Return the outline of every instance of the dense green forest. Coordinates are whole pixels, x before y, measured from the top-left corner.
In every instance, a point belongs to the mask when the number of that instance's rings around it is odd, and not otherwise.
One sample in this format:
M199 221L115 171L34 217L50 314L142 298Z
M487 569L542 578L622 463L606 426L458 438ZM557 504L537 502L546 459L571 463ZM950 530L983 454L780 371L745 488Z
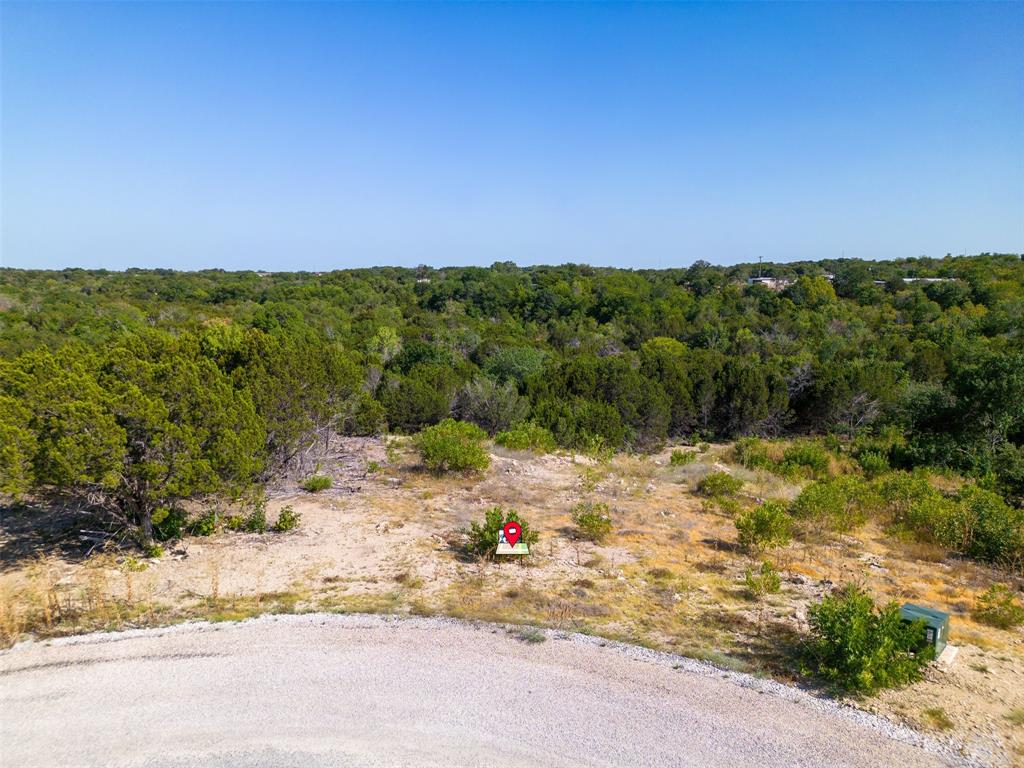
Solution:
M242 494L282 468L297 453L330 433L414 432L451 416L478 424L491 434L514 427L580 450L651 450L670 440L687 441L823 433L870 447L874 458L893 468L947 467L970 476L1019 507L1024 493L1024 263L1018 255L986 255L891 262L834 261L717 267L701 262L680 270L626 270L573 265L521 268L504 263L487 268L377 268L314 273L0 270L0 492L11 498L48 493L66 494L140 528L147 537L179 500L209 493ZM774 285L748 284L748 278L764 274L785 281Z

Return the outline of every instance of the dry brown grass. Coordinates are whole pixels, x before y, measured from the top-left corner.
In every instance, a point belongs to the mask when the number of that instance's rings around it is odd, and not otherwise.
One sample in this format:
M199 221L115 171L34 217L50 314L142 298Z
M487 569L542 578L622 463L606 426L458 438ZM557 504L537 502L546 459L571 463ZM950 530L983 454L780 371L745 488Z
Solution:
M16 585L6 583L0 590L0 639L8 647L26 634L44 637L151 623L162 610L152 602L153 582L143 577L131 561L119 560L112 554L103 554L90 559L72 576L65 574L66 566L55 558L39 557L25 569L24 578Z
M5 585L0 588L0 648L8 647L14 644L27 630L27 622L24 612L24 604L22 599L9 587Z

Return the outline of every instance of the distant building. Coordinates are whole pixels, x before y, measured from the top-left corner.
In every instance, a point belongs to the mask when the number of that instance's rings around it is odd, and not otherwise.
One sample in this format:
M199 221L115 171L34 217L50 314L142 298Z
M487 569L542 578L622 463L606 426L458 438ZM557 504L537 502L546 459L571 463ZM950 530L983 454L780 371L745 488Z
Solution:
M915 277L906 277L901 279L903 283L911 284L916 283L926 283L924 284L947 282L955 282L955 278L916 277ZM876 285L885 285L888 281L876 279L872 282Z
M780 291L793 284L795 281L788 278L764 277L750 277L747 281L748 285L762 285L774 291Z

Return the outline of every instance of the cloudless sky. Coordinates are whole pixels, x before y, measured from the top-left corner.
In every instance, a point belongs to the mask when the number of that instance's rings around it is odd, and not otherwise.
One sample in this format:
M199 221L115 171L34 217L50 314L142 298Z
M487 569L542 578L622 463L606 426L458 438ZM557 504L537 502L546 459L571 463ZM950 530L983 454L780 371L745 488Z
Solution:
M1024 249L1024 4L511 4L173 3L43 4L1 3L0 265L15 267L147 267L315 270L385 264L586 263L641 267L838 257L886 258Z

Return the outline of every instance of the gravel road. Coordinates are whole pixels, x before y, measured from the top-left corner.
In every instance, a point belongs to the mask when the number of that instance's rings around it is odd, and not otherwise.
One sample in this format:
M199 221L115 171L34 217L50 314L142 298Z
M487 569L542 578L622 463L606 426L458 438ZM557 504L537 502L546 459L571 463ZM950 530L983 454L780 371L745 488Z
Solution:
M0 763L4 766L208 766L237 768L244 766L612 766L793 767L940 766L956 764L948 754L909 731L780 685L714 669L698 662L580 636L546 633L546 642L527 643L501 628L442 619L308 615L264 618L239 624L201 624L22 644L0 655Z

